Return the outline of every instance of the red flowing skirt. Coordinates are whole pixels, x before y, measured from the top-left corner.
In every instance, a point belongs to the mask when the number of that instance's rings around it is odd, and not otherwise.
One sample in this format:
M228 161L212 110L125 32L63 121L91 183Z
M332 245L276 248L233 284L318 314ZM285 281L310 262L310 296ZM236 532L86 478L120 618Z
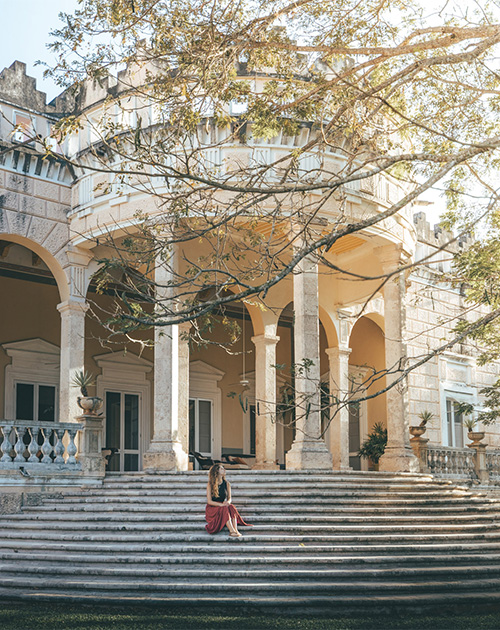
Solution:
M228 521L228 520L236 518L238 525L249 526L241 517L236 508L232 504L226 505L222 505L219 507L213 506L206 504L205 515L207 523L205 527L208 533L215 534L222 530Z

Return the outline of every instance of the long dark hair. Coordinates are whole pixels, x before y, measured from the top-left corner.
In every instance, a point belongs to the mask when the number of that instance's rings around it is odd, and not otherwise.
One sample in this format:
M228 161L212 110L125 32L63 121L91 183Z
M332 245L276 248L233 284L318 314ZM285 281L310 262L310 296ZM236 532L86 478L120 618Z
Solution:
M211 493L211 496L218 498L219 496L218 483L218 479L219 471L222 466L223 465L219 463L215 463L217 464L213 464L209 470L209 481Z

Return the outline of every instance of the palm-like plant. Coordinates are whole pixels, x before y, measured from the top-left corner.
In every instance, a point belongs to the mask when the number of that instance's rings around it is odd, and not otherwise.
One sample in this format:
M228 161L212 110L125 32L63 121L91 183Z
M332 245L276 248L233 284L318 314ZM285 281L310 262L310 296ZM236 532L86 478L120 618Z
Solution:
M77 370L72 379L72 386L80 388L81 393L83 397L88 397L88 387L94 384L95 378L93 374L85 370Z

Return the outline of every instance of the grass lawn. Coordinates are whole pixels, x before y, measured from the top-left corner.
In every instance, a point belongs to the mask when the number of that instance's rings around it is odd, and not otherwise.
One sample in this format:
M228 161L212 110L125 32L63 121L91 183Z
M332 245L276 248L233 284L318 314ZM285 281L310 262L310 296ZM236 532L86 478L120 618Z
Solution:
M427 616L411 612L406 615L356 616L328 618L307 617L301 618L281 617L269 614L230 614L226 615L170 612L158 606L147 606L107 607L57 602L0 602L0 630L100 630L104 629L127 630L397 630L483 630L500 628L500 612L488 614L445 615Z

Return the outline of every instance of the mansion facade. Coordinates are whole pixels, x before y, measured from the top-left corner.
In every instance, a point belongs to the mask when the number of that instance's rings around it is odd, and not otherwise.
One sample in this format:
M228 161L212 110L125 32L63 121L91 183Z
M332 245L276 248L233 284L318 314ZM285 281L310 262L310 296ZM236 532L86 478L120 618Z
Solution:
M357 456L359 448L377 421L388 428L388 444L379 468L390 471L418 471L419 465L410 445L409 425L420 424L419 413L429 410L434 415L426 430L431 444L455 448L465 447L466 433L456 402L466 402L481 408L479 390L498 378L498 365L478 366L474 348L466 343L435 357L410 374L406 382L370 399L380 384L372 383L360 404L342 406L323 434L320 411L303 418L300 432L277 412L286 385L275 365L290 365L307 357L313 366L308 386L321 383L347 401L350 389L365 380L368 373L389 370L384 383L395 377L391 369L402 355L420 356L442 344L453 321L465 309L462 293L439 280L451 259L440 257L374 292L377 282L355 283L322 272L321 266L306 259L299 271L269 290L269 310L235 305L227 311L243 331L237 347L230 355L220 346L194 347L187 342L188 324L175 325L167 336L154 331L154 345L143 347L101 344L105 331L91 311L106 310L111 297L97 293L92 280L103 254L97 237L131 226L138 212L156 212L147 195L113 186L105 174L77 173L55 155L45 159L37 143L26 143L23 127L45 138L66 108L64 96L49 103L18 60L0 72L0 284L4 298L0 307L0 407L4 425L70 423L81 415L72 381L76 371L84 369L96 375L96 395L103 399L104 447L117 449L109 465L114 472L188 469L188 454L194 452L218 460L224 455L240 455L255 468L368 470L369 462ZM328 254L336 265L360 274L375 275L393 271L400 265L430 255L446 242L447 235L429 225L418 203L379 225L339 240ZM397 181L381 180L358 184L347 192L352 216L362 216L364 209L385 209L403 195ZM106 86L87 90L85 108L97 107L107 93ZM74 155L83 149L73 143L91 142L91 131L83 129L64 149ZM500 449L500 427L487 427L486 443ZM258 150L276 152L280 147L267 140Z

